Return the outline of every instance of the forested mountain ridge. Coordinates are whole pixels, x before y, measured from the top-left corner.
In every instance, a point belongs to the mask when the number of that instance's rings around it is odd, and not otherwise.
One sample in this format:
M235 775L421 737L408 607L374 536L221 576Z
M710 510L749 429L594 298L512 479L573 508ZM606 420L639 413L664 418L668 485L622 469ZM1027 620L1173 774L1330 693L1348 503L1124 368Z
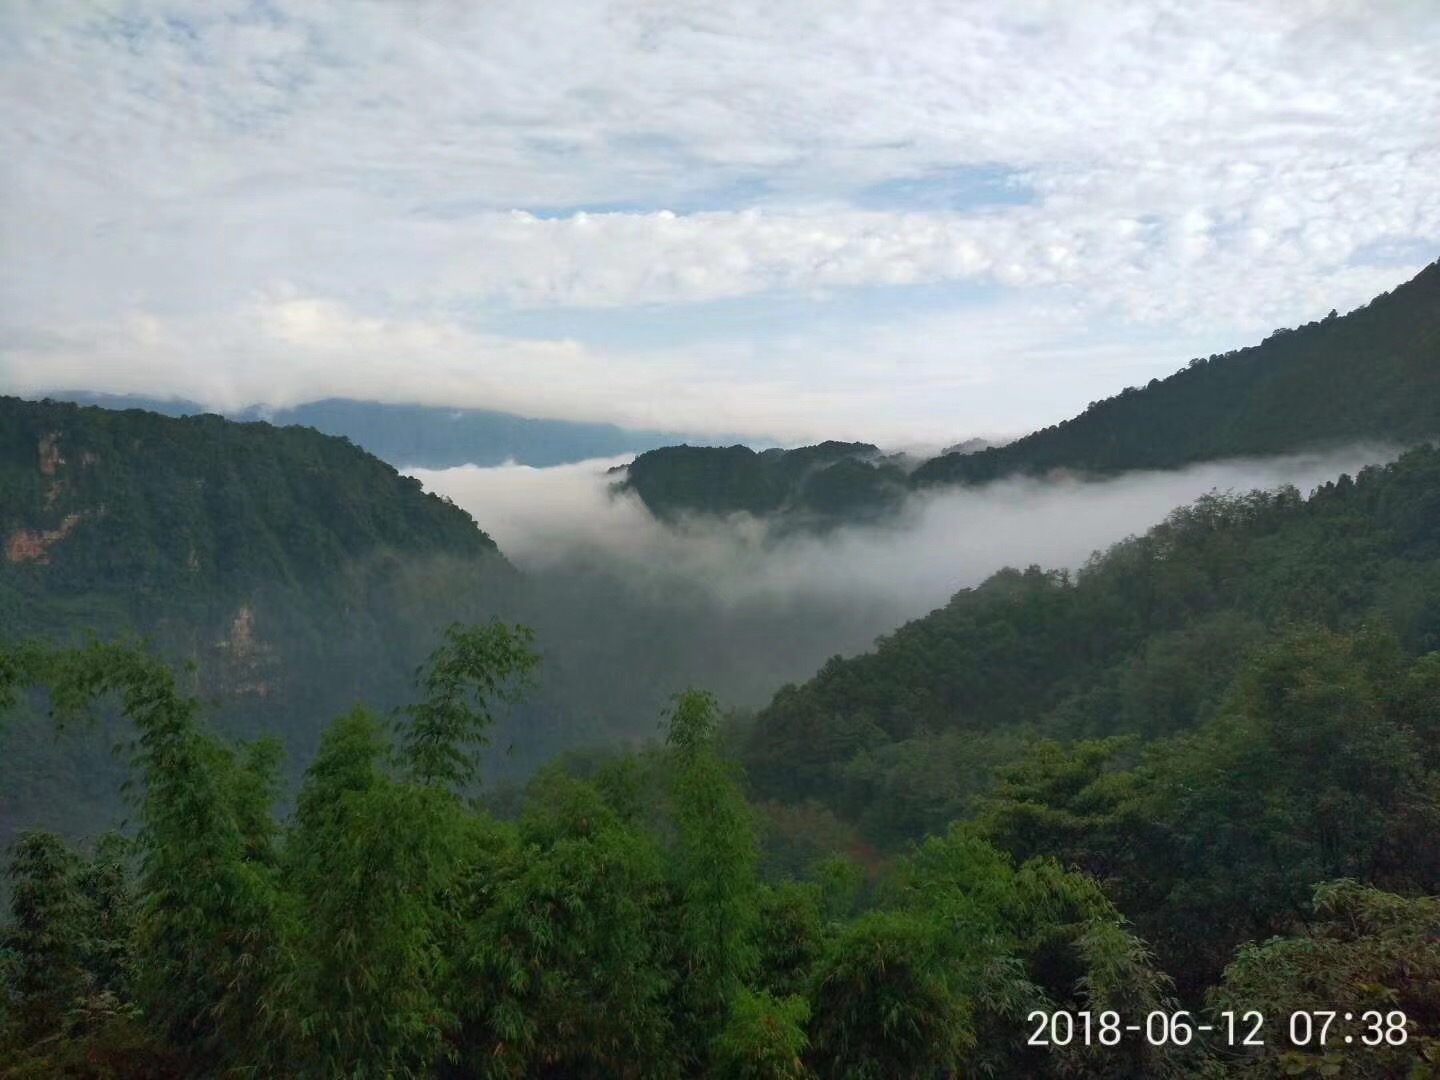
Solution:
M536 628L545 658L545 680L533 699L500 719L491 769L514 780L562 751L645 737L669 695L697 682L720 691L732 705L759 706L784 682L808 676L829 652L859 648L902 616L843 599L784 607L724 604L703 581L631 573L617 561L572 559L529 575L512 568L467 514L345 440L304 428L235 422L212 414L177 419L146 412L5 399L0 401L0 639L75 643L91 632L104 639L148 637L169 664L194 667L186 688L220 704L216 726L226 735L282 737L297 781L326 719L359 699L383 709L398 704L425 649L451 620L479 622L500 614ZM31 824L82 836L115 815L116 769L98 740L48 732L38 716L27 714L0 735L0 838Z
M667 520L686 513L721 515L742 511L798 527L891 519L908 491L986 482L1010 475L1042 475L1057 470L1100 475L1140 469L1163 469L1223 458L1271 455L1355 442L1405 445L1440 436L1440 265L1437 261L1408 282L1349 313L1276 332L1258 345L1194 360L1173 375L1096 402L1079 415L997 447L972 439L920 464L862 443L831 442L785 451L747 452L746 447L668 447L644 453L629 467L622 487L637 493L654 516Z
M982 482L1013 473L1040 474L1055 468L1100 473L1147 468L1168 468L1215 458L1270 455L1325 444L1370 440L1402 445L1440 435L1440 262L1433 263L1406 283L1341 317L1335 313L1292 330L1278 330L1259 345L1194 360L1175 374L1092 404L1084 413L1000 447L933 458L911 474L912 486Z
M666 521L688 514L723 516L742 512L758 517L780 517L798 526L826 526L881 517L897 509L906 492L906 465L901 455L885 455L873 444L831 441L789 450L775 448L758 452L742 445L723 447L672 446L645 452L628 465L611 470L621 476L616 488L636 493L653 515Z
M885 844L939 828L964 811L995 765L1016 753L1027 737L1167 736L1192 729L1211 715L1228 683L1253 650L1294 624L1352 632L1368 620L1388 628L1411 656L1440 649L1440 450L1423 446L1391 464L1325 484L1308 499L1293 489L1237 496L1213 495L1180 509L1145 535L1119 543L1075 574L1011 568L954 595L947 605L881 639L874 651L846 659L835 657L804 685L784 687L757 717L743 753L752 782L761 797L792 801L819 799Z
M451 617L483 618L512 590L517 574L468 514L347 441L304 428L235 423L213 415L180 418L5 397L0 406L0 639L76 642L86 633L150 638L169 661L194 665L194 688L222 702L221 725L226 731L284 734L302 756L319 733L313 712L325 715L358 698L394 702L426 645ZM43 804L63 816L51 822L84 828L94 815L62 804L67 785L54 775L48 792L43 777L64 766L50 738L29 744L16 736L0 764L0 782L11 828ZM70 795L90 795L97 785L76 783Z
M1322 882L1339 881L1342 892L1360 884L1414 897L1440 894L1440 464L1440 449L1423 445L1390 464L1324 484L1307 499L1294 489L1206 497L1094 559L1078 573L1007 569L881 640L873 652L828 662L809 683L786 687L735 736L738 756L788 858L834 845L847 827L881 850L899 851L928 834L959 828L1022 859L1046 858L1093 876L1151 946L1186 998L1238 1002L1244 993L1217 996L1221 978L1293 1003L1328 967L1348 971L1350 941L1372 974L1350 985L1326 977L1335 1001L1366 999L1365 985L1415 985L1400 954L1378 950L1378 910L1316 933L1327 942L1278 940L1333 906ZM1322 1063L1344 1066L1336 1075L1405 1075L1326 1053ZM1423 1033L1440 1034L1440 1001L1408 1014ZM1283 1058L1252 1075L1285 1075Z
M328 584L344 560L384 549L465 557L498 556L498 548L465 511L423 491L420 484L346 441L300 427L276 428L265 422L237 423L211 415L170 418L139 410L120 411L0 397L0 518L11 575L26 567L43 576L47 591L80 592L122 584L144 592L194 579L236 589L262 578Z
M32 830L9 847L10 918L0 926L0 1076L268 1075L934 1077L955 1076L1275 1078L1291 1075L1420 1076L1440 1057L1440 948L1433 937L1440 847L1440 450L1424 448L1303 497L1295 491L1204 498L1075 575L1009 570L896 633L868 658L832 662L807 686L785 690L755 724L722 725L714 697L699 691L676 696L660 744L543 770L524 789L516 820L500 820L470 795L495 716L540 662L528 631L501 623L448 629L397 708L353 706L322 686L309 715L330 720L289 809L281 808L280 694L257 700L261 739L241 744L210 732L190 677L126 646L0 642L0 732L8 741L0 792L23 791L26 752L53 727L120 742L142 829L80 847ZM30 511L65 516L96 504L61 505L65 469L102 467L93 444L69 443L42 426L24 457ZM1248 1048L1188 1034L1156 1042L1119 1036L1113 1017L1222 1028L1222 1010L1270 1017L1263 1043ZM1344 1033L1391 1032L1379 1045L1287 1039L1286 1017L1322 1007L1362 1018ZM1035 1041L1035 1012L1111 1019L1117 1041ZM777 837L775 805L746 805L746 770L752 795L812 801L796 816L810 835ZM332 659L360 609L316 605ZM98 732L81 722L101 700L118 701L126 727ZM41 551L14 566L55 569L78 524ZM851 859L841 813L881 846ZM382 611L412 591L369 594ZM447 577L424 613L460 587ZM241 559L271 575L284 562ZM61 530L50 516L26 532Z

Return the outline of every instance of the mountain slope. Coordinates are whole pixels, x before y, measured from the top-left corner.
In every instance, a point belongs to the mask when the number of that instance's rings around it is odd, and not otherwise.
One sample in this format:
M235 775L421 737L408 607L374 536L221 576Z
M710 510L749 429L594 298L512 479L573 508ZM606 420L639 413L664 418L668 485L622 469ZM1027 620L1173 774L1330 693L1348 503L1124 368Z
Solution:
M979 586L958 592L946 606L880 640L875 651L848 659L834 658L807 684L783 688L757 718L744 751L747 768L761 796L789 801L818 798L846 816L861 817L875 839L897 841L957 817L995 762L1013 754L1025 736L1081 737L1126 734L1152 739L1189 729L1204 718L1252 648L1298 622L1349 631L1369 619L1389 627L1413 655L1440 648L1440 451L1426 446L1392 464L1324 485L1308 501L1295 491L1206 497L1142 536L1118 544L1075 576L1032 568L1001 571Z
M450 621L483 622L496 615L534 627L545 660L540 683L529 700L498 721L486 782L518 777L561 751L647 736L671 695L693 684L713 687L731 702L759 705L783 682L806 676L833 650L858 648L894 619L849 601L775 607L720 602L703 583L672 573L630 573L622 563L579 557L526 576L512 569L467 515L350 443L305 428L239 423L209 414L180 420L148 413L0 399L0 642L30 637L72 644L87 635L148 637L168 663L193 665L191 690L217 702L219 727L230 737L280 736L296 769L304 767L323 724L362 700L384 709L411 699L410 675ZM14 729L0 731L0 832L37 824L80 836L114 817L107 796L119 779L94 732L67 732L57 742L44 718L34 714Z
M268 578L329 588L343 561L384 549L474 557L496 556L499 550L464 511L422 492L420 484L343 440L302 428L274 428L265 423L238 424L210 415L173 420L137 410L114 411L0 397L0 529L7 538L7 565L13 575L39 571L47 591L82 591L119 585L144 591L195 580L231 590ZM26 540L49 532L50 540Z
M221 725L232 735L281 735L299 757L308 756L322 721L363 698L388 706L404 698L412 670L450 619L484 620L513 592L518 576L470 516L346 441L306 429L235 423L213 415L176 419L136 410L118 411L0 397L0 639L72 642L86 634L146 636L168 660L193 665L194 689L219 702ZM62 770L65 750L47 737L27 746L23 731L1 733L0 786L8 801L37 797L55 812L67 785L35 783ZM8 804L7 822L34 821L34 808ZM77 807L73 819L67 809L58 824L85 823L96 816ZM91 763L74 765L82 791L87 785Z
M911 476L913 486L981 482L1012 473L1041 473L1058 468L1096 472L1173 467L1205 459L1267 455L1323 444L1363 440L1408 443L1440 435L1440 265L1437 261L1407 283L1352 312L1276 333L1257 346L1196 360L1172 376L1095 403L1082 414L1001 447L931 459Z
M1128 470L1172 468L1204 460L1269 455L1357 441L1409 444L1440 435L1440 262L1407 283L1348 314L1277 332L1259 345L1194 361L1173 375L1093 404L1082 414L999 447L973 439L913 468L901 455L885 456L868 444L833 442L782 452L755 453L744 447L668 447L643 454L629 467L623 487L636 492L655 516L666 520L688 513L720 515L742 511L801 527L887 519L908 490L987 482L1011 474L1041 475L1056 470L1107 475Z

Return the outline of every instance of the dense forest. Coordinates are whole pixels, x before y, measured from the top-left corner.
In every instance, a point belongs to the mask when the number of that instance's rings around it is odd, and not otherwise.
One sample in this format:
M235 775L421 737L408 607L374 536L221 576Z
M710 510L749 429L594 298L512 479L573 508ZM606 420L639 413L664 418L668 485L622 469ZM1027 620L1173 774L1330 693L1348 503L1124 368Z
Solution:
M320 720L361 699L386 707L402 699L411 673L447 619L490 617L514 589L517 574L466 512L422 491L419 483L345 441L306 429L235 423L213 415L176 419L136 410L114 411L0 397L0 637L78 644L86 634L149 639L169 662L189 666L190 689L221 705L221 729L242 736L282 731L293 752L307 758L318 740ZM84 830L108 810L85 779L94 756L11 732L0 760L0 836L42 815L58 827ZM44 726L33 714L18 722L25 733Z
M0 1080L1440 1080L1440 0L1052 0L487 3L462 0L0 0L0 888Z
M293 791L328 719L360 700L383 711L405 700L411 674L449 621L483 622L496 615L537 628L548 675L531 699L503 719L487 764L497 780L516 781L561 750L648 737L667 697L690 684L710 686L732 704L761 706L780 684L807 676L834 650L858 650L913 610L849 597L791 605L728 603L677 571L641 575L584 553L532 575L516 571L466 513L345 440L306 429L202 415L189 418L4 398L0 411L0 642L35 638L74 646L87 638L148 640L163 660L185 673L186 688L216 706L216 730L230 737L278 736L287 748L283 789ZM0 734L0 848L21 828L42 825L71 836L86 835L121 813L115 794L121 775L103 740L64 731L55 739L41 714L26 708ZM121 721L108 713L101 722L118 737Z
M1411 443L1440 436L1440 262L1435 262L1406 283L1341 317L1336 313L1294 329L1280 329L1256 346L1193 360L1175 374L1092 404L1083 414L1000 447L931 459L912 474L914 486L981 482L1012 473L1043 473L1056 468L1104 473L1139 468L1167 468L1212 458L1268 455L1307 446L1365 440Z
M1218 979L1231 949L1281 933L1303 917L1314 884L1344 877L1415 895L1440 891L1440 520L1440 451L1424 446L1390 464L1324 485L1307 500L1294 490L1206 497L1145 534L1118 544L1076 574L1008 569L882 640L872 653L829 663L806 685L787 687L736 736L749 779L791 864L838 838L892 852L963 819L974 833L1018 858L1047 857L1095 875L1187 994Z
M73 650L20 645L0 653L0 705L43 689L53 723L83 726L98 699L117 698L135 731L127 752L140 831L76 848L50 833L28 831L10 848L11 916L0 937L0 1074L8 1077L333 1076L1131 1077L1432 1076L1440 1059L1440 908L1424 895L1440 881L1440 654L1409 662L1383 635L1300 631L1256 652L1233 682L1218 721L1132 768L1108 768L1116 743L1042 744L1011 766L978 813L888 859L820 858L798 876L774 874L709 694L683 693L665 718L664 744L610 761L583 780L557 767L533 779L515 820L500 820L469 796L495 707L521 694L538 661L526 630L501 623L453 628L416 677L414 701L386 717L359 706L330 724L290 812L276 814L278 744L219 741L166 667L141 652L97 643ZM1168 904L1158 959L1126 912L1147 913ZM1245 1015L1245 1032L1217 1040L1195 1036L1199 1024ZM1296 1014L1350 1018L1328 1039L1288 1019Z
M820 529L894 515L907 493L907 460L901 455L883 455L874 444L830 442L788 450L774 448L758 452L742 444L726 447L671 446L645 452L627 466L617 467L617 490L635 493L651 513L662 520L674 520L686 514L722 516L739 513L782 520L790 527Z
M10 916L0 947L0 1056L7 1076L313 1075L886 1077L897 1076L1431 1076L1440 1064L1440 650L1440 451L1427 447L1301 498L1295 491L1206 498L1070 576L1007 570L854 660L833 662L807 686L783 690L759 717L723 717L708 693L677 696L655 745L564 759L500 798L479 798L477 757L501 713L545 673L531 632L502 622L453 627L415 676L409 702L385 711L356 707L330 722L292 803L282 806L279 743L216 737L199 700L154 656L122 645L10 645L0 656L0 704L94 736L107 701L122 710L131 734L121 744L137 830L77 845L32 829L10 846ZM1256 1041L1194 1034L1255 1010L1267 1018ZM1352 1015L1327 1041L1289 1022L1294 1013ZM1094 1039L1063 1039L1056 1012L1097 1025ZM1129 1022L1162 1024L1155 1038L1123 1034Z
M41 599L122 594L137 606L163 592L169 608L177 590L239 598L258 583L296 582L318 591L343 592L353 560L393 551L479 560L499 555L495 545L465 512L421 491L420 483L345 442L302 427L276 428L264 423L235 423L210 414L176 420L140 410L117 411L0 397L0 526L6 541L6 592Z
M1364 440L1406 445L1440 436L1440 263L1432 264L1404 285L1341 317L1335 313L1299 328L1278 330L1259 345L1194 360L1174 374L1092 404L1081 414L1001 446L971 440L922 463L882 454L866 444L831 442L767 456L743 448L671 447L642 455L630 468L625 482L657 517L745 512L800 528L827 528L839 523L891 521L906 491L985 482L1012 475L1045 475L1055 471L1101 475L1139 469L1161 469L1221 458L1260 456Z
M1252 653L1294 627L1318 627L1338 634L1383 627L1404 655L1417 656L1440 649L1440 451L1420 447L1391 464L1325 484L1307 499L1294 489L1205 497L1149 531L1095 557L1077 573L1006 569L882 639L874 651L848 659L833 658L809 683L783 688L756 719L744 756L757 788L768 797L821 800L880 842L896 842L945 825L989 774L982 766L1004 760L1022 736L1068 739L1130 735L1149 740L1175 735L1215 718L1228 686Z

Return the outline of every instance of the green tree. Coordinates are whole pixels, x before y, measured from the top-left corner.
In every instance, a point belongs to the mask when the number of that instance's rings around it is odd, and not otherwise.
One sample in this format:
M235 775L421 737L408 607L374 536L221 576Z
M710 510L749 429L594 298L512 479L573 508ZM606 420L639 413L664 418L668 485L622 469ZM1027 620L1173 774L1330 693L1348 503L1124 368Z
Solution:
M12 956L8 991L14 999L21 1040L61 1031L68 1012L90 991L90 975L84 965L90 945L86 938L90 914L81 882L81 859L56 836L42 832L28 832L11 847L8 873L11 889L11 924L4 937L4 947Z
M668 717L666 740L677 762L669 792L674 829L673 870L681 898L679 940L682 959L682 985L692 1024L701 1032L714 1033L723 1026L730 1001L748 982L759 958L756 937L758 847L752 813L730 768L714 751L718 712L714 696L696 690L679 695Z
M390 746L379 720L359 708L330 727L301 790L285 849L285 890L295 922L291 944L295 967L291 1037L308 1076L360 1076L421 1075L441 1049L442 1038L455 1022L441 994L446 959L442 946L446 913L440 899L454 881L461 840L460 807L442 790L397 782L383 771Z
M631 1077L675 1075L677 1054L668 1004L674 985L666 920L670 897L662 855L654 839L625 824L591 785L560 777L544 787L544 799L533 801L521 818L514 843L499 849L481 879L473 881L475 907L462 938L466 1023L461 1039L463 1067L499 1076Z
M153 658L125 647L93 644L85 648L53 653L44 667L59 718L86 712L98 697L115 692L139 734L133 757L143 778L140 899L136 930L137 994L148 1018L171 1044L208 1068L263 1057L279 940L277 875L271 852L256 853L244 826L270 814L248 801L264 797L273 784L245 776L247 766L266 767L265 754L240 764L231 751L200 731L197 700L179 694L171 671Z
M1036 859L1016 868L1007 856L956 825L946 836L929 838L900 864L892 890L895 905L934 926L949 985L968 1002L976 1043L966 1068L976 1075L1143 1077L1176 1075L1182 1064L1164 1049L1133 1041L1114 1048L1082 1042L1038 1049L1028 1045L1027 1019L1033 1010L1103 1013L1110 1010L1128 1018L1175 1008L1170 979L1157 969L1149 951L1091 877L1066 871L1052 860Z
M1230 1075L1257 1079L1300 1075L1367 1078L1436 1076L1440 1068L1440 899L1403 897L1344 880L1316 886L1312 921L1288 935L1242 946L1225 970L1222 982L1208 997L1214 1012L1259 1010L1270 1022L1263 1048L1248 1051L1230 1066ZM1289 1016L1299 1012L1336 1012L1326 1046L1310 1040L1300 1046L1290 1041ZM1371 1025L1378 1017L1380 1035L1391 1031L1391 1037L1376 1040Z
M969 1003L957 993L947 976L940 929L933 921L904 912L878 911L865 914L844 929L815 968L810 996L809 1061L818 1077L851 1080L885 1080L889 1078L939 1076L959 1069L976 1044Z
M443 642L416 674L417 687L423 692L423 700L400 709L401 758L411 779L423 785L454 789L470 785L476 778L474 751L488 744L487 731L493 724L492 702L516 702L528 691L539 657L533 648L533 632L526 628L496 621L475 628L453 623L445 632Z
M1440 886L1440 788L1393 699L1401 674L1390 642L1371 634L1346 637L1320 631L1301 631L1259 652L1233 686L1220 717L1192 737L1158 750L1150 766L1154 786L1147 800L1148 815L1164 822L1169 863L1161 875L1169 882L1161 905L1144 920L1171 963L1196 982L1215 976L1238 941L1275 933L1303 909L1314 883L1346 876L1387 888L1431 890ZM1188 929L1203 919L1208 931L1199 936Z
M767 993L741 989L732 1001L728 1020L715 1045L711 1075L727 1080L805 1080L813 1075L801 1059L808 1043L804 1026L809 1018L808 1005L802 997L794 996L777 999Z

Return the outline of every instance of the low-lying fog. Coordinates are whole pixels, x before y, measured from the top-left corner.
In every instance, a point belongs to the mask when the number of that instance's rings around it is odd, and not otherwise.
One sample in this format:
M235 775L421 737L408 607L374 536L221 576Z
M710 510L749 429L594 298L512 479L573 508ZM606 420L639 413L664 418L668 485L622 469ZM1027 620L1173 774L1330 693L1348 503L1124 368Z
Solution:
M533 623L555 654L550 675L569 687L564 700L609 696L589 727L596 736L653 734L655 713L670 693L689 685L706 685L731 705L761 706L784 681L804 681L828 656L865 650L877 636L944 603L957 589L978 583L1004 565L1078 568L1094 552L1158 523L1169 511L1208 492L1294 485L1306 493L1319 483L1396 456L1394 447L1354 446L1338 450L1255 460L1229 460L1172 471L1142 472L1100 481L1014 480L915 496L904 519L884 528L858 526L820 535L766 536L764 524L748 518L696 518L674 528L654 520L634 495L613 495L608 469L629 459L598 460L546 469L518 465L407 471L467 510L529 579L528 601L520 615Z
M1229 460L1173 471L1139 472L1098 482L1014 480L917 496L906 519L890 528L854 527L823 537L793 534L763 544L764 525L748 517L694 519L677 529L653 519L635 495L613 495L608 470L629 458L602 459L548 469L514 465L409 471L431 491L447 496L471 514L518 567L538 573L601 561L647 585L678 578L701 585L723 603L787 601L806 596L880 598L913 617L940 604L959 588L977 583L1001 566L1077 567L1094 551L1158 523L1170 510L1212 490L1246 490L1291 484L1307 492L1318 483L1395 456L1394 449L1375 446L1256 460Z

